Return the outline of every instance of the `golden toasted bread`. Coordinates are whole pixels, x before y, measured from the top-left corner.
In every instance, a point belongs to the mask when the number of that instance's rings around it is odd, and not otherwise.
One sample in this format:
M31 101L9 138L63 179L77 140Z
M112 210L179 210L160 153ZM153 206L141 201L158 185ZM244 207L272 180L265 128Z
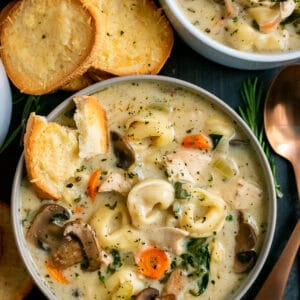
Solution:
M38 116L34 113L31 113L27 123L26 130L24 137L24 151L25 163L29 180L30 180L37 195L43 199L52 199L56 200L60 198L65 183L76 171L81 165L81 160L79 157L78 134L77 130L62 126L54 122L47 122L45 117Z
M171 52L174 40L173 30L161 9L156 6L152 0L111 0L107 1L102 1L101 16L102 26L105 27L101 30L102 36L102 42L101 49L93 63L93 68L117 75L142 74L157 74L165 63Z
M13 2L9 2L0 12L0 33L1 31L2 25L9 13L11 9L17 1L11 1Z
M99 49L100 45L100 27L99 11L94 4L94 0L46 0L42 1L30 0L20 0L11 9L2 26L1 37L1 56L7 73L12 82L24 93L33 94L44 94L55 90L86 72L91 65Z
M12 228L10 213L10 209L8 205L0 201L0 245L1 249L0 256L0 299L11 300L19 300L23 299L29 292L33 286L34 283L26 269L24 264L19 254L15 240Z
M70 82L61 87L60 89L66 91L73 92L78 91L94 83L94 80L90 77L88 73L84 73L84 74L74 79Z
M102 81L108 79L115 77L115 75L104 71L98 70L100 69L94 69L93 67L88 70L88 75L96 82Z
M74 119L79 132L79 156L82 158L90 158L96 155L106 153L108 149L108 138L107 119L105 110L101 106L99 101L96 97L92 96L77 96L73 99L76 105L76 111L74 115Z

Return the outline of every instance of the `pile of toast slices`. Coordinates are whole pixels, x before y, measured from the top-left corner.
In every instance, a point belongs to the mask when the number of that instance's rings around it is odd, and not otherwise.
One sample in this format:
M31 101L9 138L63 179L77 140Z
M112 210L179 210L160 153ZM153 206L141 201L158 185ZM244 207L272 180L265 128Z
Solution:
M59 89L74 91L84 88L94 82L116 76L139 74L157 74L161 69L170 55L174 41L173 29L160 8L151 0L17 0L9 3L0 13L1 46L0 55L8 75L13 84L22 92L27 94L40 95L53 92Z

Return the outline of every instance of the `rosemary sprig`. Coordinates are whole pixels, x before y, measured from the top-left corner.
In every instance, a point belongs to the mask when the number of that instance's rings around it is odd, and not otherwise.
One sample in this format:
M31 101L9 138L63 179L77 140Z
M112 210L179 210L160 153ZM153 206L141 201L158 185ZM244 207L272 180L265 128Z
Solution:
M270 152L270 146L267 141L264 129L263 119L263 115L262 113L263 109L262 100L262 86L258 81L258 77L255 78L248 78L243 82L241 90L241 96L243 101L243 105L238 108L240 114L243 119L249 126L252 131L257 138L268 159L274 179L276 193L278 197L282 197L283 195L281 191L281 188L277 180L277 174L275 161Z
M23 142L22 142L26 124L28 118L31 112L36 111L34 112L38 113L43 109L44 105L45 104L40 102L41 97L40 96L28 95L20 93L17 89L13 93L13 109L18 105L23 105L23 110L21 116L21 120L19 124L13 129L11 133L6 139L4 143L1 147L0 150L0 154L1 154L15 141L18 136L20 136L20 146L22 146Z

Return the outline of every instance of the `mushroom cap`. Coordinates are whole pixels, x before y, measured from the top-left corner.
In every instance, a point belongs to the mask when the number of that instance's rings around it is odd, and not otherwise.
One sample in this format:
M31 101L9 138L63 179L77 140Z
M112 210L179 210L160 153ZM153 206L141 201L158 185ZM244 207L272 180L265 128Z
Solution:
M117 158L117 167L127 170L135 161L135 153L133 149L128 141L126 137L114 131L111 131L111 136L114 153Z
M257 256L255 248L257 241L257 236L254 229L250 224L245 222L242 213L240 213L239 220L239 230L235 238L236 243L235 248L235 255L234 264L233 268L235 273L243 273L249 271L254 265L256 261Z
M158 290L154 288L148 287L143 290L137 295L136 296L135 300L152 300L159 296L159 292Z
M51 250L50 256L50 260L53 266L58 269L65 269L75 264L82 262L84 258L84 254L81 243L77 240L71 239L67 239L65 238L59 245Z
M64 236L75 236L81 243L86 261L87 265L83 264L83 267L88 271L94 271L100 268L101 262L101 248L98 242L95 231L89 224L85 223L82 220L78 219L77 220L69 222L65 225L64 232Z
M249 271L250 270L251 270L255 263L257 258L257 254L255 250L250 250L248 251L240 252L235 255L234 268L234 272L237 273L244 273Z
M57 204L52 203L50 204L46 204L40 207L36 214L26 235L27 240L37 246L41 246L41 243L45 243L51 247L56 246L60 242L63 237L63 227L57 225L57 220L61 221L62 220L68 220L70 217L69 211L64 207Z
M257 237L254 229L249 223L243 222L239 224L239 230L237 235L236 236L236 252L242 252L250 250L254 248L257 242Z

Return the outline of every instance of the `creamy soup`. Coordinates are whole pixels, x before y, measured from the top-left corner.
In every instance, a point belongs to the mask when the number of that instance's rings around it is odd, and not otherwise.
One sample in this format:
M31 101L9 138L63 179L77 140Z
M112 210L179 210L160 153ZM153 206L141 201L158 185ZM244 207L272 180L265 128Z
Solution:
M28 242L28 248L40 275L58 299L132 299L142 292L151 292L162 295L168 294L173 299L229 299L242 283L253 266L261 249L267 224L268 199L259 161L248 140L236 123L205 98L181 88L162 83L142 82L117 84L99 91L95 95L106 110L109 130L111 135L109 152L85 161L72 178L66 182L62 198L57 201L41 201L35 194L28 180L24 178L21 188L21 203L23 224L25 235L40 206L53 203L69 209L71 219L59 221L62 225L78 218L94 229L100 246L103 260L100 269L89 271L79 262L60 271L59 276L46 267L49 260L49 248L44 245L36 246ZM93 202L87 195L87 186L92 173L100 169L101 173L98 191ZM55 120L60 123L74 126L71 110ZM116 139L127 149L123 155L116 157ZM147 299L141 295L138 299Z
M283 1L241 0L227 0L223 1L213 0L176 0L180 8L189 20L195 27L220 43L239 50L253 52L282 52L300 49L300 40L299 13L300 11L299 2L292 0Z

